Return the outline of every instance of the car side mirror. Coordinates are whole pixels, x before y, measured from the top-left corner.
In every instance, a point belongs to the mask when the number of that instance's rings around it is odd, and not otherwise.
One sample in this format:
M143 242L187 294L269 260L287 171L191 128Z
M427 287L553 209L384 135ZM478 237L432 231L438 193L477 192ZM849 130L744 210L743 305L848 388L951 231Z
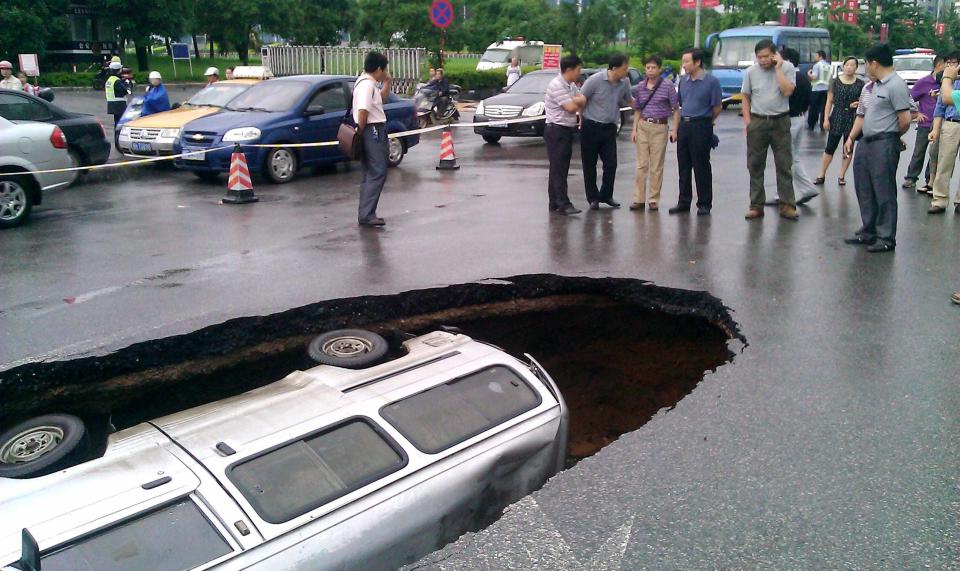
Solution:
M40 553L37 542L31 533L26 528L22 528L22 544L21 557L19 562L20 568L24 571L41 571Z
M181 103L179 102L175 102L171 107L172 110L178 109L181 107Z
M55 96L55 92L50 88L41 88L38 93L38 97L48 102L53 102Z
M308 117L325 114L326 110L321 106L311 106L304 111L304 115Z

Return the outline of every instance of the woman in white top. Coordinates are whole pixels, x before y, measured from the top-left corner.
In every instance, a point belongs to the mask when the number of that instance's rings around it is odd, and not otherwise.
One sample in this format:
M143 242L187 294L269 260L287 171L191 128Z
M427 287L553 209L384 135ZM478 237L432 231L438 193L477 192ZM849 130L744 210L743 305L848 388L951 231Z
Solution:
M521 76L521 70L519 58L515 56L511 58L510 66L509 66L506 71L507 82L506 83L507 87L512 86Z

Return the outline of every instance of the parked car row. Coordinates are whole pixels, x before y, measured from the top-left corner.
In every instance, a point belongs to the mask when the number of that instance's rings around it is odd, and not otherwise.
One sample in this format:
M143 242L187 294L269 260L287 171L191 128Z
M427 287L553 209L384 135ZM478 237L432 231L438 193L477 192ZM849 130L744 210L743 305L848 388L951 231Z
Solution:
M83 447L95 447L80 420L68 415L46 415L15 426L0 436L0 566L4 569L80 570L294 569L396 569L493 520L506 506L533 491L564 466L569 417L567 407L555 383L531 356L525 363L492 346L455 333L437 331L404 341L398 359L383 337L363 330L340 330L321 335L307 349L319 365L247 393L146 422L110 435L104 452L95 459L78 455Z

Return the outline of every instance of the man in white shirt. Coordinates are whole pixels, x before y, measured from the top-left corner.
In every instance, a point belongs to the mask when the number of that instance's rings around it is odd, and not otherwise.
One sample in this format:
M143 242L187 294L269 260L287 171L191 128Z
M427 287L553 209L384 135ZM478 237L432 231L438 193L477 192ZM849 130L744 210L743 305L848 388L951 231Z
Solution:
M383 100L389 100L392 79L386 70L388 63L386 56L379 52L373 51L367 55L364 64L364 73L357 79L354 87L352 107L354 120L358 129L362 134L363 154L361 161L363 177L362 178L358 212L358 223L362 226L376 227L385 225L385 220L377 216L377 206L387 176L389 145L386 129L386 117L383 105Z
M23 90L23 85L19 79L13 76L12 65L9 61L4 60L0 62L0 75L2 75L2 79L0 79L0 89Z

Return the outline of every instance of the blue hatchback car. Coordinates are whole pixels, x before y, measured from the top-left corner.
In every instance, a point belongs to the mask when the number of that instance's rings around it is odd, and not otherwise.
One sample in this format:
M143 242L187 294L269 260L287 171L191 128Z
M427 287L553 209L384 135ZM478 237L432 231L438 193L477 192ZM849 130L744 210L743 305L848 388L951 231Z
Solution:
M274 147L243 148L249 168L252 172L260 172L271 181L278 183L289 182L301 168L347 160L337 146L313 147L283 147L279 145L335 141L339 125L350 103L355 78L350 76L303 75L274 79L257 84L233 100L219 113L192 121L184 126L174 152L188 154L174 161L178 167L193 171L200 179L215 179L220 173L229 171L232 148L206 153L189 153L213 147L251 144L278 145ZM418 128L416 108L413 101L393 95L385 105L388 134ZM390 166L398 165L409 148L419 143L419 134L390 140Z

